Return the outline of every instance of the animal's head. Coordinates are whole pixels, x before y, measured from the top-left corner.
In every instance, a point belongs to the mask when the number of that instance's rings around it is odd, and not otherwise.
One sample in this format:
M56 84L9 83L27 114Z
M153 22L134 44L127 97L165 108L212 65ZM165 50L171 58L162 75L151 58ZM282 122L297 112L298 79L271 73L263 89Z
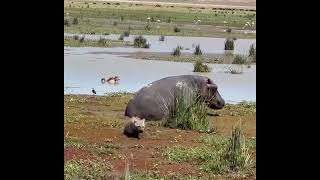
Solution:
M204 84L203 91L203 95L202 95L205 99L206 103L208 103L208 107L212 109L221 109L224 107L225 103L224 99L223 99L218 91L218 87L216 84L215 85L211 79L207 78L205 83Z
M119 81L120 79L120 77L119 76L115 76L114 79L115 81Z
M141 119L136 117L134 117L131 119L134 124L139 130L141 132L143 132L145 127L145 119Z

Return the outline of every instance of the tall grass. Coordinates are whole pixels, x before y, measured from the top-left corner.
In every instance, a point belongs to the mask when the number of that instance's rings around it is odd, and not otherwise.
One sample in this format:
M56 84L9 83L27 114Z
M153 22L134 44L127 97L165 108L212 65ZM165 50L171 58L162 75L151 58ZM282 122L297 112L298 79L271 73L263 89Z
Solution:
M176 56L180 56L181 54L181 46L178 45L174 50L173 48L173 53L172 51L171 55Z
M77 25L79 22L77 17L76 17L74 18L73 19L72 25L73 23L73 25Z
M200 97L192 88L182 86L180 91L175 92L175 98L174 107L170 110L170 114L168 118L164 122L164 126L173 128L177 128L187 130L195 130L205 132L210 132L211 130L209 122L207 116L207 104L200 101Z
M74 35L73 38L75 40L79 40L79 36L78 35Z
M81 36L83 37L80 37L79 42L82 43L84 42L85 38L85 36Z
M245 64L247 61L247 57L244 55L236 55L233 60L232 63L233 64Z
M203 59L201 58L197 58L195 61L194 65L194 69L193 72L210 72L211 70L208 65L207 65L203 63Z
M253 43L252 45L250 45L249 53L249 57L251 58L253 62L256 62L256 49Z
M101 37L100 38L98 42L98 44L102 46L106 46L107 42L107 40Z
M225 50L234 50L234 40L231 38L227 38L225 41L224 51Z
M128 31L124 31L123 35L126 37L129 37L130 33L129 29Z
M140 35L140 36L135 37L134 40L134 47L143 48L149 48L150 46L149 42L148 44L147 41L144 37Z
M196 55L202 55L202 50L200 49L200 45L197 45L193 54Z
M246 167L251 164L250 157L249 149L246 145L245 140L241 134L241 130L239 127L235 127L232 132L232 135L230 139L228 144L225 158L227 162L230 169L233 170L238 170L243 168Z
M175 26L174 27L174 32L177 32L175 33L180 32L181 32L181 29L179 27Z
M68 19L64 19L64 25L66 26L70 26L70 23Z
M166 36L161 35L159 38L159 41L164 41L165 37Z
M122 40L120 41L124 40L124 34L121 34L118 39L118 40Z
M223 136L211 135L202 136L197 141L205 145L193 148L177 146L168 148L164 154L168 157L170 161L181 162L192 162L201 165L201 170L209 172L220 173L220 174L232 171L234 172L244 170L252 165L253 161L252 161L249 149L251 147L255 147L255 143L247 143L244 137L241 132L241 128L237 127L232 130L232 135L228 138Z

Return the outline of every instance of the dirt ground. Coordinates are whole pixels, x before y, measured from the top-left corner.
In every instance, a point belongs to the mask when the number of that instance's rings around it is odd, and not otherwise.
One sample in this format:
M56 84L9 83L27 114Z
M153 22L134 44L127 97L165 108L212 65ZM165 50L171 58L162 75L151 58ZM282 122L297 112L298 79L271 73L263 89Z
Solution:
M83 140L93 145L101 143L110 143L117 148L110 154L97 155L88 150L65 145L64 150L64 157L65 161L76 159L89 159L98 157L108 161L111 165L110 176L116 177L120 177L124 171L126 162L129 162L130 170L142 172L154 172L161 175L176 174L180 176L186 176L201 177L205 175L198 167L192 163L183 162L181 163L169 163L166 157L161 153L163 149L178 145L186 147L191 147L202 146L196 139L203 135L203 133L167 128L160 126L158 122L147 122L145 132L141 135L141 139L128 138L122 134L124 125L128 122L128 118L124 116L124 111L126 104L133 95L98 96L85 96L65 95L64 102L65 116L64 129L65 143L67 138L74 137ZM241 122L245 137L251 138L256 136L256 115L255 110L249 109L235 105L227 105L223 110L215 111L209 118L216 128L219 135L229 136L234 125ZM250 173L246 175L246 179L255 179L255 169L251 169ZM255 157L255 149L253 153Z

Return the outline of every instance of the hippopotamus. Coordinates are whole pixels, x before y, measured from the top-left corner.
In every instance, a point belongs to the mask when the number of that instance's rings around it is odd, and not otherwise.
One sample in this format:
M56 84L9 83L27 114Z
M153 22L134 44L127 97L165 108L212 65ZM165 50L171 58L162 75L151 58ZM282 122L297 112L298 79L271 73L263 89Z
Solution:
M198 99L203 102L207 103L208 107L212 109L222 109L226 103L219 93L217 85L209 78L204 76L196 75L182 75L178 76L172 76L168 77L155 81L151 83L139 90L133 98L127 104L125 112L125 116L131 117L137 117L141 119L148 121L154 120L155 121L159 120L163 120L169 116L171 111L174 106L175 100L178 93L184 88L188 88L192 90L200 97L202 97Z

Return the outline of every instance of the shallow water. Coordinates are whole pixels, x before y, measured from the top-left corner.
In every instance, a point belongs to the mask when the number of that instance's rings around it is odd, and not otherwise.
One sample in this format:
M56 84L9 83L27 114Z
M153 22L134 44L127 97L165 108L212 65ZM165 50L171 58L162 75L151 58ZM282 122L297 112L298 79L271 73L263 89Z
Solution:
M193 65L190 63L144 60L142 60L127 58L112 54L104 53L110 50L109 48L69 48L65 47L64 51L65 55L64 64L64 80L65 94L91 94L92 87L96 90L98 95L103 95L104 93L124 91L127 92L135 92L144 86L151 82L168 76L188 74L198 74L206 76L212 79L218 85L219 91L223 98L229 103L235 103L244 100L256 100L256 66L252 64L251 68L243 68L243 74L233 74L225 73L227 67L232 66L233 65L219 64L211 64L208 66L212 67L212 72L208 73L193 73ZM101 84L101 78L103 77L107 78L114 75L119 75L121 80L118 85Z
M135 52L139 51L154 52L170 52L179 45L185 49L181 52L186 52L191 53L195 50L195 46L199 44L204 53L216 54L220 54L224 53L224 46L225 38L194 37L169 36L165 36L165 41L159 41L159 36L149 35L143 35L152 46L148 49L128 47L130 48L110 48L106 49L106 52ZM239 39L235 41L235 46L234 53L239 54L247 54L249 50L250 45L257 41L254 39ZM100 37L116 40L121 36L113 34L104 36L105 35L89 35L85 34L85 39L100 39ZM123 41L129 41L133 42L135 35L130 35L129 37L125 37ZM72 36L75 34L64 33L65 36ZM80 37L84 35L78 34ZM188 49L190 50L185 50Z

